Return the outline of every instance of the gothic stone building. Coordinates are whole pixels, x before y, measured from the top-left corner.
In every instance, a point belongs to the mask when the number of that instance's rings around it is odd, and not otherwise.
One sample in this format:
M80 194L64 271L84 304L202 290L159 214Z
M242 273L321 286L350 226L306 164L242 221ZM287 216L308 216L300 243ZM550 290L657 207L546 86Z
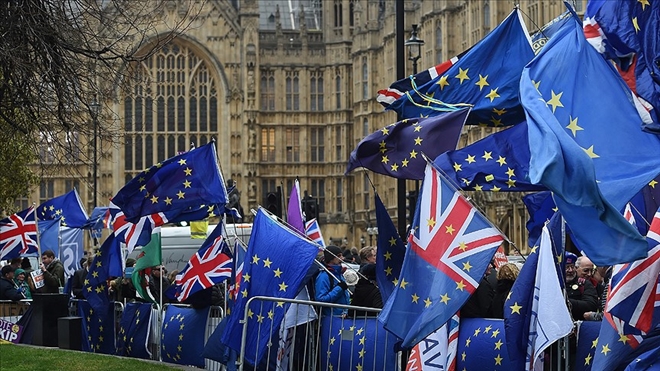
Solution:
M105 115L99 125L113 125L124 133L120 146L100 145L97 197L101 206L130 179L143 169L189 148L216 139L220 165L225 178L236 182L247 219L251 218L250 209L264 203L266 194L281 187L286 202L293 182L298 176L303 190L318 200L319 220L327 242L357 246L376 243L373 183L396 223L397 188L395 179L360 170L344 175L350 152L364 136L397 120L394 113L385 113L375 99L377 90L386 87L396 79L395 0L207 0L195 17L185 31L142 63L133 79L113 84L130 84L127 89L116 89L116 98L107 104L113 112ZM519 3L531 31L563 12L563 3L558 0L405 0L406 39L413 24L419 24L420 36L424 41L419 68L428 68L460 53L481 39ZM525 251L527 215L519 193L480 192L469 195L516 245ZM75 179L63 173L43 178L41 186L33 192L32 199L42 201L77 187L85 204L91 211L93 200L91 181ZM188 0L166 0L152 38L167 31L167 25L190 16ZM465 127L460 147L492 133L489 128ZM575 6L580 13L585 1L578 0Z

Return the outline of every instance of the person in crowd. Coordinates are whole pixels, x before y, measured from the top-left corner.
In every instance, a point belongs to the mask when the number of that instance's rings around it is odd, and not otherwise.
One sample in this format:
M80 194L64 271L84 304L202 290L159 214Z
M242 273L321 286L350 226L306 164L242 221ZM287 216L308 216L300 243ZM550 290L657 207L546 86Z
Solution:
M21 267L25 272L26 280L29 286L31 292L34 293L36 290L31 274L34 270L32 267L30 260L28 257L24 257L21 263Z
M375 308L383 308L383 303L380 291L376 282L376 264L365 264L360 270L361 275L355 287L355 290L353 294L351 305L356 306ZM356 311L356 316L375 315L378 314L374 312Z
M488 317L493 318L504 318L504 304L515 281L519 273L519 269L517 265L513 263L506 263L497 272L496 279L497 277L497 282L492 304L491 304Z
M589 258L585 256L579 256L576 261L577 273L579 278L589 279L596 289L599 302L601 299L602 295L605 288L601 280L595 279L594 275L596 271L596 268Z
M359 253L360 259L361 268L368 264L375 264L376 262L376 247L370 246L368 246L362 249L361 249Z
M128 258L125 264L126 268L124 272L124 277L120 277L111 282L111 292L114 296L114 300L122 302L125 300L128 301L134 301L136 298L136 291L134 286L132 282L132 275L135 263L135 259L131 258Z
M348 285L343 276L342 257L343 257L341 249L335 245L326 246L324 253L324 264L328 271L322 270L317 274L315 282L315 300L321 302L349 305L350 300L350 295L348 291ZM337 308L328 308L326 307L322 309L322 315L328 315L331 313L334 315L346 316L347 309Z
M583 320L585 312L596 311L598 308L598 298L596 289L590 280L578 276L576 264L577 256L567 251L564 258L565 262L565 279L570 311L574 320Z
M44 283L44 287L42 288L42 292L47 293L58 293L60 287L63 287L65 282L64 275L64 266L55 256L54 252L51 250L45 250L42 255L42 262L40 266L43 273Z
M75 299L85 299L83 292L84 282L88 274L89 270L93 263L93 256L89 255L83 263L81 263L82 268L75 271L72 277L72 293Z
M18 258L11 259L8 264L14 268L14 270L21 268L21 265L23 258L18 257Z
M176 277L179 273L179 270L175 269L173 270L167 274L167 277L169 281L171 284L175 283L176 279Z
M14 273L14 283L21 294L27 299L32 299L31 290L25 270L21 268L17 268Z
M584 319L591 321L601 321L603 317L604 312L609 288L609 283L611 279L612 273L612 266L607 266L605 267L598 267L594 273L593 277L600 282L604 287L604 288L599 301L599 307L597 311L589 311L584 313Z
M461 309L461 317L466 318L483 318L488 316L490 305L492 304L497 284L496 272L494 261L491 262L484 275L475 291Z
M151 273L151 281L149 285L149 288L156 302L160 302L161 293L164 294L171 284L171 283L167 277L167 271L164 266L160 265L152 268ZM165 295L163 295L163 303L169 302L169 298ZM161 282L161 277L162 279L162 285Z
M15 270L11 265L3 266L0 272L1 275L0 280L0 300L8 300L17 301L21 300L25 298L19 290L14 282L14 278Z

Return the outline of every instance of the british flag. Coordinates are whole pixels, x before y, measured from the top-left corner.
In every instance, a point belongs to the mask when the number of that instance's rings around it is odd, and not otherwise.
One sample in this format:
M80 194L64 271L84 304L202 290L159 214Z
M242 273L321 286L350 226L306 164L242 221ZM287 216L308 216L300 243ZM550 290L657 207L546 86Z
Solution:
M644 332L650 331L653 325L653 319L656 296L658 276L660 272L660 210L657 211L652 221L647 234L647 240L650 248L647 258L635 261L631 263L617 265L613 268L613 272L606 304L606 309L611 315Z
M30 253L35 253L38 251L37 238L37 230L35 210L33 206L27 209L14 214L0 221L0 260L17 258L22 255Z
M234 261L233 263L234 269L231 276L231 283L229 287L229 291L230 299L236 300L238 293L240 290L240 284L242 280L242 276L244 268L244 263L246 252L246 250L243 246L240 240L236 237L234 248Z
M305 225L305 232L308 237L315 242L324 248L326 247L319 225L316 218L309 220Z
M475 290L495 252L504 239L500 232L442 177L438 170L431 165L427 164L425 175L402 269L394 291L383 308L380 317L386 329L403 339L403 346L413 346L449 320L461 307Z
M190 259L186 266L176 277L176 296L179 301L184 301L191 295L197 292L211 287L231 277L233 265L233 258L222 232L223 225L220 222L199 249Z
M164 225L168 222L167 216L162 212L142 217L135 223L128 222L125 217L124 212L111 202L108 210L110 222L109 222L112 227L114 235L126 244L127 250L129 254L138 246L145 246L151 239L151 234L154 228Z

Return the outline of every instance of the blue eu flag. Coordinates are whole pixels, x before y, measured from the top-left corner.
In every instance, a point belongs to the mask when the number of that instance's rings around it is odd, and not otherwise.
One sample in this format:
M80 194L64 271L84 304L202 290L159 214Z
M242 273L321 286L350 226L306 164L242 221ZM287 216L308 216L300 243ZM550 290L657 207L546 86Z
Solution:
M320 344L321 363L318 369L325 371L338 370L348 370L381 371L397 369L396 354L394 347L398 339L383 329L381 324L374 318L345 318L330 316L325 316L321 319L320 332Z
M108 354L114 354L116 350L115 345L115 334L114 311L114 305L109 305L95 310L87 301L78 301L78 314L82 319L82 328L83 340L82 345L83 351Z
M442 153L456 148L464 124L469 111L467 108L429 118L422 118L406 119L381 129L363 139L351 153L346 173L358 167L363 167L378 173L401 179L422 179L426 162L423 158L422 153L432 158Z
M573 369L576 371L591 371L595 354L598 350L598 339L601 322L593 321L582 321L577 323L577 346Z
M521 123L512 127L488 136L463 148L442 154L435 159L434 164L441 169L446 177L452 180L455 186L466 190L504 192L536 191L547 189L543 186L531 183L529 179L529 168L530 152L527 143L527 123Z
M125 185L115 196L112 201L124 212L127 221L135 223L140 217L162 212L170 215L172 211L182 211L202 205L220 204L225 205L227 201L227 191L218 166L214 142L207 144L159 163L143 171Z
M146 359L151 359L151 352L148 347L149 334L151 329L152 307L151 303L128 302L122 314L119 330L117 336L117 355Z
M51 220L38 221L39 238L39 243L41 251L50 250L54 252L55 256L59 256L60 236L60 219ZM37 256L38 252L36 251L32 251L33 256Z
M503 320L499 319L471 318L461 319L460 323L457 352L457 359L456 370L483 370L487 369L498 370L520 370L520 368L515 368L509 356L510 352L505 337L505 333Z
M38 206L37 211L37 216L39 220L48 220L59 219L62 226L73 228L83 228L87 222L88 216L78 194L75 188L73 190L65 194L46 201Z
M396 228L389 215L378 194L375 195L375 203L378 232L376 268L376 277L383 301L385 302L395 289L395 284L398 280L402 267L406 249L404 244L399 235Z
M519 9L515 9L504 21L465 54L449 69L434 79L406 93L388 107L407 118L435 115L446 110L448 105L473 105L467 124L498 126L515 124L524 121L524 115L518 96L518 84L522 68L535 56Z
M255 296L266 296L278 298L294 299L307 272L318 253L317 245L303 236L272 219L260 208L254 220L251 237L249 241L238 295L222 337L222 342L237 351L241 351L241 335L244 327L242 320L247 313L247 329L244 359L254 365L258 364L266 351L268 343L275 337L288 307L283 302L261 301L253 301L247 306L248 300ZM273 241L277 241L274 249Z
M100 311L109 304L109 297L107 284L107 280L112 277L118 277L122 275L122 258L120 241L115 236L111 234L106 239L94 258L92 265L89 269L83 284L83 295L93 308Z
M546 191L545 191L523 195L522 200L525 205L529 216L526 226L528 233L528 244L531 248L535 244L541 235L541 232L546 222L554 215L557 210L551 192Z
M172 305L168 305L164 315L161 334L161 357L164 362L187 365L203 368L205 363L202 353L204 348L206 324L208 318L210 307L203 309L198 309L179 307Z
M660 146L660 138L640 131L641 119L632 103L630 92L614 69L587 43L577 18L571 22L567 22L533 61L524 68L520 83L521 99L527 115L529 145L531 154L530 167L531 182L542 184L554 192L556 204L572 231L576 243L596 265L608 265L635 260L646 257L648 245L636 229L625 220L619 211L640 189L658 175L660 159L656 154Z

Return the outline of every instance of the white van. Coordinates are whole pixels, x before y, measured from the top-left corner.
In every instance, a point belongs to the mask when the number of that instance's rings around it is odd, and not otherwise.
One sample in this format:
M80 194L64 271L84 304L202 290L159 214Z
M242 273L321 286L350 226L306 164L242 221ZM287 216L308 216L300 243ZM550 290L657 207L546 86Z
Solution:
M198 251L205 239L191 239L190 226L173 226L171 227L161 227L161 240L163 264L168 272L175 270L181 271L188 262L191 256ZM225 232L228 239L229 246L233 249L235 239L238 238L247 246L252 229L252 223L225 224ZM137 247L128 257L135 259L140 252L140 247ZM215 229L216 225L209 225L207 231L207 236Z

